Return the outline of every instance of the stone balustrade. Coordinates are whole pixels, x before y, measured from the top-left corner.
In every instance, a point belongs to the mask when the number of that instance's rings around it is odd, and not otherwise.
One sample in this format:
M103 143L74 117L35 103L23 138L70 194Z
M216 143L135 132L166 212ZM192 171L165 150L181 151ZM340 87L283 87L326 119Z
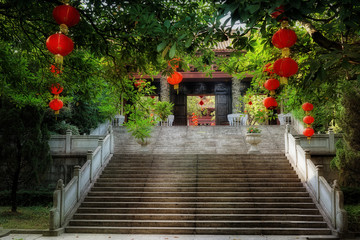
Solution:
M343 233L347 231L347 214L343 207L343 194L338 185L336 179L331 186L322 175L321 172L322 165L315 165L311 159L310 150L319 149L317 146L321 146L321 150L330 152L335 150L335 137L331 130L329 136L313 136L309 145L306 145L307 149L304 149L304 139L300 136L292 135L289 131L289 125L287 125L285 133L285 152L294 168L303 182L305 183L314 200L318 203L334 230L339 233ZM316 146L311 147L312 143ZM314 140L318 138L318 141Z

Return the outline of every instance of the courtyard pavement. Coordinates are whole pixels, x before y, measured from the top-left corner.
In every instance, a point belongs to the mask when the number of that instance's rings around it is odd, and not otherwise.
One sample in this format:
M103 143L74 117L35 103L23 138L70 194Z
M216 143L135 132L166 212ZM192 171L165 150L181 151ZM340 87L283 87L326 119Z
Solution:
M304 240L309 239L305 236L260 236L256 235L252 236L228 235L133 235L111 234L69 234L65 233L58 237L46 237L39 234L11 234L0 239L5 240L59 240L57 239L66 240L124 240Z

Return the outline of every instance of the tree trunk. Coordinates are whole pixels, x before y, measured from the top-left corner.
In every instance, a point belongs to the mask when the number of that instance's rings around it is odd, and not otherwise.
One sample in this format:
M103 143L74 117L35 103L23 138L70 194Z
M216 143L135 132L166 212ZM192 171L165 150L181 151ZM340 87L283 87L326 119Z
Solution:
M21 144L19 138L17 141L17 151L16 164L14 173L12 181L11 194L11 210L12 212L16 212L17 210L17 193L19 181L20 174L21 168L21 162L22 158L21 153Z

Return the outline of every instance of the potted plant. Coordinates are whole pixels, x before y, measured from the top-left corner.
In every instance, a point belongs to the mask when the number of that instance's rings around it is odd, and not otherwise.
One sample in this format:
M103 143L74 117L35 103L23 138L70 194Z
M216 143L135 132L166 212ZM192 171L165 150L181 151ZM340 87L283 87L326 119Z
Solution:
M159 117L161 122L161 126L167 126L167 120L168 116L172 114L173 105L174 104L166 101L158 101L154 106L154 110L155 114Z
M132 135L136 140L136 142L143 146L145 146L149 143L152 130L154 123L152 119L150 118L143 118L140 116L136 114L132 114L129 118L129 120L125 125L127 129Z
M261 141L261 129L260 129L256 127L252 126L247 129L246 138L246 142L250 144L250 148L248 151L249 154L256 154L260 153L259 148L258 150L257 146Z

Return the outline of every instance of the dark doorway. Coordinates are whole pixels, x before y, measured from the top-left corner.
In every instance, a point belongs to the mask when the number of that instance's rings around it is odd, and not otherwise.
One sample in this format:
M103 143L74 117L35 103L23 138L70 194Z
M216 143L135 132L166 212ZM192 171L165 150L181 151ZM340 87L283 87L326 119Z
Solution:
M179 92L174 91L171 86L171 100L174 104L174 114L175 116L174 125L187 125L187 95L215 95L215 113L216 125L224 125L228 124L227 118L227 114L231 113L231 83L230 79L222 82L218 81L207 81L207 80L195 82L189 82L183 81L179 86Z

